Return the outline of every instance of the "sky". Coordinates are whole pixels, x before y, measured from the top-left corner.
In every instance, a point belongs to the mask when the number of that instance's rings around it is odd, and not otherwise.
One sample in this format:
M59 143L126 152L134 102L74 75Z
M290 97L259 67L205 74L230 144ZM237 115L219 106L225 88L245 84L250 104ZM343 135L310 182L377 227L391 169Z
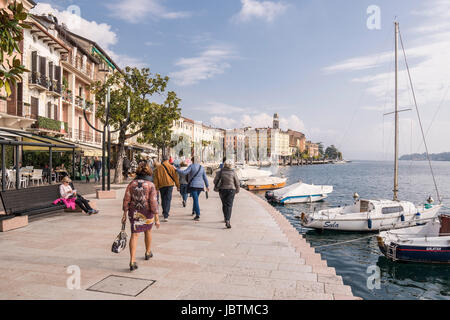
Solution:
M46 0L38 2L35 13L53 13L74 32L94 40L106 50L120 66L150 67L151 72L170 76L169 90L174 90L181 99L183 116L222 128L271 126L273 113L279 113L281 120L281 128L305 132L308 140L338 147L347 159L372 160L392 160L394 135L393 116L384 114L394 111L394 21L398 20L428 146L431 153L450 151L450 0L340 0L114 0L104 1L82 0ZM400 47L399 102L401 109L413 109L400 113L400 155L425 151L401 48Z

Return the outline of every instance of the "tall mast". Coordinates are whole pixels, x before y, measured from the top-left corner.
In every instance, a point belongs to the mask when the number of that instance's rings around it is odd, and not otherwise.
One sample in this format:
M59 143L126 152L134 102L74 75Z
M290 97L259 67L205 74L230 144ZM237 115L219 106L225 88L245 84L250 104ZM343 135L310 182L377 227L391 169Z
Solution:
M399 26L398 22L395 22L395 154L394 177L394 191L393 189L394 195L393 200L398 202L398 170L399 165L398 161L399 153L399 123L398 100L398 50L399 30Z

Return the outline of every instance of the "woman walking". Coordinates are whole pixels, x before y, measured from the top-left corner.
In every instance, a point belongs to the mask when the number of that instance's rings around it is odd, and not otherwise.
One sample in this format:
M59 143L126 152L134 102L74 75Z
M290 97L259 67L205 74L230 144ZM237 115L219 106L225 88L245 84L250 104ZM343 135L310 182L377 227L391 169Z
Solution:
M144 233L146 250L145 255L145 261L153 257L151 250L151 242L152 240L151 231L154 224L158 229L160 225L158 214L157 193L155 186L151 181L152 171L147 163L141 162L136 171L136 177L128 186L126 190L123 202L123 211L122 224L126 223L127 214L130 221L131 227L131 236L129 245L130 249L130 271L134 271L138 268L135 256L138 237L139 233Z
M232 209L235 195L239 193L240 189L240 183L236 173L233 168L233 164L231 160L226 160L222 169L216 173L214 181L215 190L218 191L222 202L222 208L227 229L231 229L230 219L231 221Z
M177 173L179 177L180 187L180 193L182 197L182 201L183 207L186 207L186 205L188 197L188 183L187 176L179 173L178 171ZM180 165L180 170L183 171L187 169L188 167L186 163L184 162L183 161Z
M196 159L192 156L192 164L185 170L177 169L177 172L181 175L187 176L188 191L191 195L193 199L193 209L192 214L195 215L194 221L200 221L200 214L199 197L201 193L206 189L209 193L209 185L205 170L200 164L196 163Z

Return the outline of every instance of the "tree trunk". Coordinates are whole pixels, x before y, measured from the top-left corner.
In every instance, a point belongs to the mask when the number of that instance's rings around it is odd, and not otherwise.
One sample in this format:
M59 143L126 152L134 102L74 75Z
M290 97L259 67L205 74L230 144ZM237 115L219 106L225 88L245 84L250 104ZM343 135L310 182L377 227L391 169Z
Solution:
M119 148L118 152L118 156L115 173L114 178L114 184L118 184L122 183L123 179L123 160L125 156L125 150L126 132L125 130L121 130L119 136L118 144Z

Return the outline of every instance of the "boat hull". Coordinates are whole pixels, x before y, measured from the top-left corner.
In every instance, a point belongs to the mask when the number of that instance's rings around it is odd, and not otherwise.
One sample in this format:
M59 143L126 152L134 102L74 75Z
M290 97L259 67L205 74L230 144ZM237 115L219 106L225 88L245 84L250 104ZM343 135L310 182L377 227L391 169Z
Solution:
M443 247L439 246L439 247L416 246L398 245L394 247L390 245L385 244L382 237L378 237L378 245L382 253L389 259L395 261L405 262L426 263L446 264L450 264L450 246Z
M277 201L281 204L288 204L305 203L309 203L322 201L328 197L328 194L317 194L315 195L306 195L302 196L288 197L281 199Z
M338 218L328 219L324 217L317 219L308 217L306 214L302 214L301 223L303 227L324 230L346 231L361 232L376 232L380 231L404 228L425 224L435 218L441 206L438 206L421 212L419 217L417 214L403 214L404 221L401 221L402 214L392 215L389 217L382 217L369 219L365 218L351 219L346 219L345 214Z
M247 185L248 190L251 191L259 191L274 190L278 189L283 188L286 186L286 182L282 182L282 183L275 184L259 185Z

